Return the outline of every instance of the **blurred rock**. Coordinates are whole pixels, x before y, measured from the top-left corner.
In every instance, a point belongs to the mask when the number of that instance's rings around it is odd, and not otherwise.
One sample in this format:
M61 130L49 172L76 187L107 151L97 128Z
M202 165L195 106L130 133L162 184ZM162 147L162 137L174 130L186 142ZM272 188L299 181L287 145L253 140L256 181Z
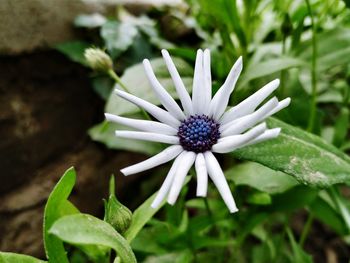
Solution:
M85 131L97 121L98 116L103 117L102 112L103 102L98 99L90 86L88 71L76 64L71 62L62 55L53 51L13 57L1 57L0 62L0 120L0 165L1 169L0 178L0 193L5 192L29 180L29 173L44 165L53 158L58 156L68 149L76 149L83 141L88 139Z
M74 18L79 14L83 13L104 12L104 6L100 4L90 3L86 3L79 0L14 0L0 0L0 53L4 54L17 54L23 52L28 52L38 48L43 48L51 46L58 43L73 39L77 36L73 25Z

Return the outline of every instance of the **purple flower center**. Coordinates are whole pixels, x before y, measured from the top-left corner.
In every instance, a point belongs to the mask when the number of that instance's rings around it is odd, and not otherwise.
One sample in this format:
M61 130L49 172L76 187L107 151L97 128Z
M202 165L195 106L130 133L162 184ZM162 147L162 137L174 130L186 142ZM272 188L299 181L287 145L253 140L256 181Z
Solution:
M181 122L178 132L180 143L184 149L188 151L199 152L204 152L211 149L212 146L217 142L220 137L220 132L219 130L220 124L215 121L211 118L205 115L191 115L189 118Z

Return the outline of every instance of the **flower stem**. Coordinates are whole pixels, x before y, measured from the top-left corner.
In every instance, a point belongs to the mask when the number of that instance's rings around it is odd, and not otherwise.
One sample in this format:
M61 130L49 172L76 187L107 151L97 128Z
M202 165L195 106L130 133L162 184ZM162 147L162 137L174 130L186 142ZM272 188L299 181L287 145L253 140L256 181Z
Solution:
M317 89L316 70L317 48L316 34L316 30L314 18L309 0L305 0L310 17L311 21L312 37L312 50L311 71L311 75L312 95L311 93L312 98L310 106L310 113L308 125L308 131L311 132L314 130L316 114L317 110Z
M212 212L210 208L209 203L207 198L203 198L206 210L209 218L213 227L212 232L213 234L218 235L220 231L219 230L217 226Z
M283 95L284 95L285 91L285 74L286 74L285 70L281 70L280 81L280 94ZM288 37L284 34L283 33L282 46L282 55L285 55L286 51L286 37Z
M113 69L109 69L111 70L107 70L109 71L107 72L110 77L117 83L119 84L124 91L130 93L130 92L126 86L124 85L119 76L115 73Z
M130 93L130 92L126 86L121 80L119 76L115 73L113 69L109 69L107 73L117 84L119 84L124 91ZM151 117L149 115L143 108L139 107L142 113L146 119L151 120Z
M209 205L207 198L203 198L207 213L209 218L211 218L212 222L213 220L213 216L210 208Z
M303 246L307 237L309 233L313 222L314 216L311 214L309 214L307 220L303 229L301 235L299 242L300 247L304 247Z

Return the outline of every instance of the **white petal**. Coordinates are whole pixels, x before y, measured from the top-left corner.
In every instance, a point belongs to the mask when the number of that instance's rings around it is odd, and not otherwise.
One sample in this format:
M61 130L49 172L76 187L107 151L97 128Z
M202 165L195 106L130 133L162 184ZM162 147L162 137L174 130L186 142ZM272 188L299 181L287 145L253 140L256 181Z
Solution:
M291 97L290 99L289 97L279 102L277 106L272 110L270 111L266 117L272 116L274 114L288 106L289 106L289 105L291 101Z
M205 49L204 52L203 66L204 72L204 84L202 93L203 101L203 105L202 110L203 114L208 114L210 109L207 105L210 105L212 92L212 87L211 68L210 49Z
M208 177L206 165L204 156L202 153L198 153L196 159L195 164L195 168L197 176L197 186L196 195L199 196L205 197L207 195Z
M252 127L263 120L268 117L268 113L276 107L278 106L278 101L276 97L274 97L271 99L265 104L256 111L254 113L247 115L221 126L221 136L224 137L239 134Z
M181 161L178 166L170 191L167 199L169 204L173 205L176 201L183 185L187 174L194 162L197 155L193 152L189 151L184 154L184 155L181 160Z
M167 175L156 197L152 203L151 206L153 208L157 208L160 204L165 198L168 193L173 182L174 177L179 164L180 163L183 156L183 155L187 153L184 151L176 158Z
M154 132L162 134L171 135L176 135L178 131L178 130L166 124L165 124L158 122L146 120L134 119L127 118L107 113L105 113L106 120L113 122L131 127L140 130L150 132Z
M256 92L241 102L237 105L233 107L222 116L221 121L220 119L221 124L225 124L238 118L245 115L252 113L257 107L259 105L275 90L278 88L280 82L277 78L276 80L272 81L264 86Z
M224 201L228 208L231 213L237 212L238 210L231 192L227 182L220 166L214 155L209 151L208 151L204 153L204 154L208 172L210 177L216 186Z
M230 96L234 88L240 74L242 70L243 65L242 64L242 56L241 58L240 56L231 69L229 74L227 78L222 86L217 92L213 98L210 105L210 114L214 119L218 120L224 112L228 104Z
M186 118L184 114L181 109L175 101L171 96L164 88L157 79L154 73L151 65L148 59L144 59L143 62L144 68L147 76L154 91L164 107L168 110L168 112L174 116L176 118L181 121L185 119Z
M163 49L161 52L162 54L167 67L173 81L180 100L183 107L184 111L188 116L193 114L193 110L192 103L190 96L187 91L175 66L168 52L168 51Z
M170 114L166 111L142 99L123 91L119 90L120 89L115 89L116 94L134 104L142 108L152 115L154 117L160 121L169 125L177 129L180 124L180 121L175 118Z
M267 140L273 139L279 136L280 132L281 132L281 128L276 128L272 129L268 129L262 134L258 136L244 145L244 147L250 145L256 144Z
M177 136L173 136L161 134L145 132L133 131L121 131L119 130L115 132L116 136L124 138L140 140L158 142L169 144L179 144L179 139Z
M182 146L176 145L172 145L156 155L146 160L123 169L120 171L126 176L132 174L138 173L152 168L160 165L169 161L173 159L180 154L183 150Z
M242 147L247 143L263 133L266 129L266 123L262 123L243 134L237 135L228 136L220 139L218 141L214 146L213 144L212 150L213 152L222 153L226 153Z
M200 48L197 52L197 53L194 72L193 82L192 97L192 101L194 114L200 114L203 107L202 103L203 103L202 97L203 95L202 94L204 86L204 82L203 63L203 52Z

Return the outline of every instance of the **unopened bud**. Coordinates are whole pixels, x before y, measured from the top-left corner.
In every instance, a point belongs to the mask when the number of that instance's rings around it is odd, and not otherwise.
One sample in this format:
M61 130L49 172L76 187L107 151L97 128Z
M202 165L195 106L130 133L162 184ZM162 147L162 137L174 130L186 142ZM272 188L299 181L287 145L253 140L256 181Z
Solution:
M89 66L93 69L97 71L107 72L108 71L113 68L113 63L110 57L106 52L101 49L97 48L89 48L85 50L84 55L85 59L86 59Z
M109 198L105 203L105 218L104 220L114 227L119 233L123 234L129 227L131 223L132 219L132 212L125 206L119 202L115 196L115 195L111 194Z

